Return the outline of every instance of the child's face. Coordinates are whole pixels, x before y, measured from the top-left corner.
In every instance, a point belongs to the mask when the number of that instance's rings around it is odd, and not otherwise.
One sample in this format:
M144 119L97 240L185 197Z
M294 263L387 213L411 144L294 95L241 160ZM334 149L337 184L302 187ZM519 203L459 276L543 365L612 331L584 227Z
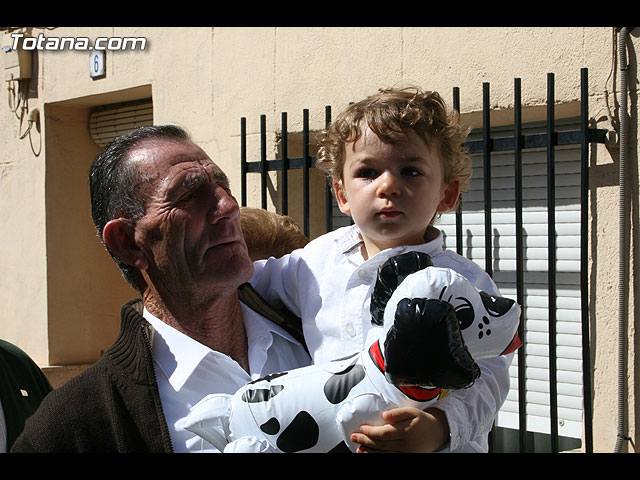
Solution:
M424 243L424 234L436 213L448 211L454 207L459 194L459 180L455 177L444 183L443 164L436 148L431 149L415 132L410 131L396 143L385 143L367 127L357 142L345 144L345 160L342 182L333 182L338 203L342 212L352 215L354 221L360 229L368 258L387 248Z

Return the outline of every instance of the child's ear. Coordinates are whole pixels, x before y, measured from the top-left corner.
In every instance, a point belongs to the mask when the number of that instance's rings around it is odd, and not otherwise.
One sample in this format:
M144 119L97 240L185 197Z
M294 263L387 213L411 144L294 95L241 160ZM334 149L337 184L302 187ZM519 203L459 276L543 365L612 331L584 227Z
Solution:
M346 214L350 214L350 209L346 195L343 188L342 181L340 180L333 180L333 187L334 191L340 211Z
M148 262L143 252L135 242L134 231L134 226L130 220L123 218L119 218L108 221L103 230L102 236L105 246L109 249L112 254L125 263L144 271L148 266Z
M459 177L451 177L448 182L444 184L443 198L442 198L437 210L439 212L448 212L454 209L458 200L460 193L460 181Z

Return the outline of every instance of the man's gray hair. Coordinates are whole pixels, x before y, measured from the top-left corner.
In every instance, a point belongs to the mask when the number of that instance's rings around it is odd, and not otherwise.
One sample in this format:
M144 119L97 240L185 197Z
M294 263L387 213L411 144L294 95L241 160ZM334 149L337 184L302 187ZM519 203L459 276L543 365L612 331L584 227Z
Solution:
M140 187L150 180L138 166L129 161L129 154L144 141L155 139L166 139L182 141L190 141L189 134L180 127L172 125L155 126L143 127L118 137L109 143L96 157L91 166L89 175L92 215L98 236L102 239L103 229L110 220L122 217L134 222L144 215L146 202L142 194ZM107 248L121 271L126 281L142 294L146 286L139 269L126 264L116 257Z

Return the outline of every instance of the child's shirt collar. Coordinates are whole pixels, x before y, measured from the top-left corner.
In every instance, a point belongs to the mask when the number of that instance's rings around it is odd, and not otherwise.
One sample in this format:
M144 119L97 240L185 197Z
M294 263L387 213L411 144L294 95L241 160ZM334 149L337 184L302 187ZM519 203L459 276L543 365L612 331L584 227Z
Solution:
M442 232L431 225L428 230L432 239L419 246L401 246L395 247L379 252L376 256L383 253L390 252L400 251L398 254L407 249L424 251L432 256L443 251L444 241ZM354 249L361 246L363 243L358 226L354 224L349 227L342 229L344 232L335 239L337 249L341 254L346 255Z

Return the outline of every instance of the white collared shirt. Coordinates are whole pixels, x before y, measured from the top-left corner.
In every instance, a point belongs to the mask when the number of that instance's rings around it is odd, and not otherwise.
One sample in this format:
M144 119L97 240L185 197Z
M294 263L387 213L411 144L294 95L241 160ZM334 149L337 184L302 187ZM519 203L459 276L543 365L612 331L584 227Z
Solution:
M401 246L384 250L366 261L361 252L362 243L357 225L335 230L312 241L307 246L281 258L255 262L254 275L250 282L259 293L272 303L281 302L302 319L305 339L315 364L322 363L351 354L362 349L371 326L369 309L371 293L375 282L378 269L387 259L409 251L418 251L429 254L435 266L451 268L464 276L479 289L495 294L499 293L493 281L478 265L465 258L443 248L444 243L441 231L434 240L419 245Z
M143 317L153 326L152 353L158 386L163 409L172 440L174 452L178 453L193 452L218 452L213 446L198 436L183 429L184 418L189 414L190 408L210 393L233 393L246 383L268 374L308 365L311 361L302 346L286 332L242 303L243 316L249 348L249 362L251 374L247 373L237 362L226 355L212 350L166 324L144 309Z
M250 282L261 295L272 303L281 302L302 319L305 339L315 364L323 363L362 350L371 327L370 316L370 298L379 267L389 258L410 251L418 251L429 254L435 266L450 268L464 276L480 290L499 295L499 291L493 281L477 264L445 248L441 231L435 239L420 245L394 247L380 252L366 261L361 252L362 242L357 225L337 229L315 239L303 248L277 259L255 262L254 275ZM499 407L505 400L509 387L508 368L514 355L478 361L482 374L471 389L453 391L436 405L447 414L451 433L451 441L447 451L487 451L487 435Z

